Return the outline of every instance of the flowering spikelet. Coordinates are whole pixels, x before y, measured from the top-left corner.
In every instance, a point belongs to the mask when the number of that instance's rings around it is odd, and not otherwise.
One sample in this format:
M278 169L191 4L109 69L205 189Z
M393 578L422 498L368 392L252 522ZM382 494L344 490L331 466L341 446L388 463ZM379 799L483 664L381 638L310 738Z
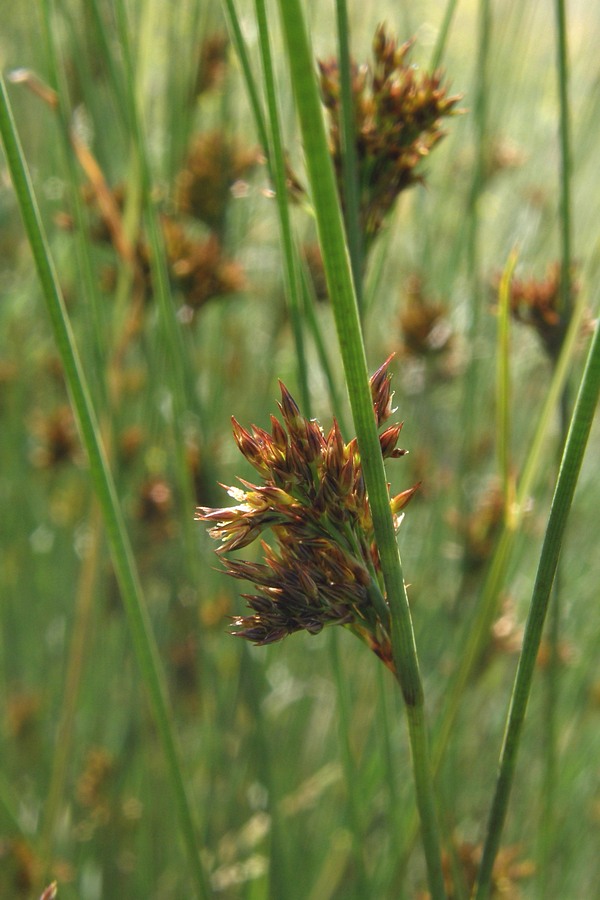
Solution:
M386 608L371 515L356 438L345 444L336 420L326 435L317 421L305 418L287 389L281 382L280 420L272 416L270 432L253 425L250 432L232 418L234 437L240 450L259 475L261 486L240 479L241 487L226 488L238 505L217 509L198 507L196 518L211 523L210 535L221 542L218 551L230 576L252 582L256 592L243 595L252 614L234 618L235 633L258 645L271 643L301 629L315 635L327 624L344 624L361 637L392 668L389 623L381 619L381 610ZM388 361L370 379L373 406L378 426L386 422L393 410ZM230 552L247 546L264 533L269 528L276 541L275 549L262 540L263 562L254 562L224 557ZM379 435L383 457L396 458L407 452L396 447L402 425L391 425ZM396 527L400 525L402 511L417 489L416 485L389 500Z
M425 73L408 64L407 59L413 40L398 46L393 38L386 33L385 26L379 25L373 41L373 65L352 65L351 85L356 126L356 148L360 197L361 226L367 243L377 235L385 217L392 207L399 193L422 179L417 167L444 135L440 126L442 118L456 113L455 107L460 96L447 96L441 72ZM319 62L322 99L330 118L330 146L343 203L343 185L340 75L337 59Z

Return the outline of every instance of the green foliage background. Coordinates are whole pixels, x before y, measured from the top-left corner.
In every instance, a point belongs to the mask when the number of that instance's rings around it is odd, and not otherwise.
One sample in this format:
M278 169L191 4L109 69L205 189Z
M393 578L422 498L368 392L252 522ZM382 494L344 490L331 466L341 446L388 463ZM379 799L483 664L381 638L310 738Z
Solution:
M365 898L420 897L426 881L418 850L404 863L414 806L404 720L394 683L349 634L298 635L269 648L252 648L227 636L227 617L243 610L236 588L215 571L212 542L192 518L195 502L220 507L226 498L219 485L249 474L230 436L230 417L267 427L280 377L298 398L297 364L285 295L277 216L264 165L256 167L230 197L220 237L224 253L244 270L244 289L208 301L189 323L180 284L167 284L173 331L152 290L134 322L132 275L109 247L93 239L97 215L79 200L84 228L60 229L61 215L76 215L83 179L57 112L16 82L10 86L11 101L115 479L161 658L181 763L212 896L228 898ZM59 879L59 898L179 898L195 893L164 755L135 656L86 463L67 412L69 399L6 167L0 167L0 625L0 895L37 898L48 880ZM387 466L393 489L424 483L408 510L400 538L432 728L441 721L448 702L447 687L475 612L498 533L493 528L479 563L464 567L465 530L498 480L500 435L494 414L497 347L494 283L517 245L519 276L543 278L560 253L560 174L555 24L549 3L490 3L489 49L481 61L482 9L470 0L456 6L442 63L453 90L464 94L465 115L448 121L448 136L425 164L426 184L406 192L374 249L366 277L365 335L371 371L394 351L396 400L410 456ZM4 73L26 66L52 84L55 53L63 113L91 149L110 187L127 185L124 228L133 242L144 222L142 148L149 162L153 197L160 211L172 211L177 178L193 135L219 129L247 149L258 143L240 67L230 47L217 85L197 95L199 49L226 26L218 3L187 0L170 9L156 0L137 0L126 7L133 71L127 74L115 3L41 2L15 5L3 12L0 59ZM598 880L600 717L596 429L582 472L560 571L559 664L538 666L505 836L518 862L533 861L536 873L510 872L522 897L591 898ZM503 573L496 600L510 639L492 641L464 694L437 781L444 839L480 844L491 796L522 627L531 593L559 457L560 417L555 409L522 525ZM596 315L599 259L597 152L600 130L599 20L584 1L568 6L572 143L573 250L581 296ZM535 333L515 323L510 336L511 468L519 478L553 373ZM416 35L411 60L427 67L445 10L439 3L382 3L349 3L352 55L366 61L375 27L384 19L401 40ZM416 275L426 296L443 305L450 342L440 354L404 353L401 317ZM294 171L305 178L275 4L269 7L285 142ZM337 410L348 440L352 434L330 307L318 302L313 310L342 401ZM328 428L334 406L313 340L306 339L312 411ZM326 59L336 53L333 5L306 4L316 55ZM252 4L238 3L240 22L259 85L257 34ZM315 240L311 211L301 204L291 207L298 242ZM143 114L143 146L127 111L131 88ZM581 374L586 336L573 352L572 382ZM205 236L205 226L187 222L193 235ZM469 895L456 877L455 897ZM473 197L479 163L484 177Z

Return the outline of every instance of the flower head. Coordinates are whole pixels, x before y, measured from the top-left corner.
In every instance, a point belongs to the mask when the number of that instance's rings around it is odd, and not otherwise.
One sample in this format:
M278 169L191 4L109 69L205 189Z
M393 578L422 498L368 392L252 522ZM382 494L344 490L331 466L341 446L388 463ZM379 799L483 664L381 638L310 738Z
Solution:
M385 26L379 25L373 41L373 63L369 65L352 65L352 91L355 120L361 227L368 242L376 236L400 192L423 179L418 166L445 134L440 125L442 118L455 114L459 96L448 96L439 70L430 74L420 71L406 61L414 41L408 41L400 45L386 31ZM337 59L319 62L322 99L330 119L330 145L343 203L341 103L340 73Z
M388 621L382 621L380 613L385 601L372 520L356 438L346 444L335 419L327 435L317 421L305 418L287 388L281 383L280 420L272 415L270 432L253 425L249 432L233 418L233 433L239 449L261 478L259 485L240 479L241 487L226 488L237 505L217 509L198 507L196 518L211 524L210 535L221 543L217 551L229 576L251 582L256 592L243 594L252 614L234 618L235 633L259 645L275 642L300 629L316 635L327 624L344 624L360 636L392 668ZM371 390L376 421L381 427L393 412L388 361L371 377ZM228 557L229 552L246 547L268 530L275 539L275 548L262 540L263 562L253 562ZM407 452L397 447L401 425L391 425L379 434L383 457L396 458ZM398 527L405 508L418 486L407 489L390 500L391 511ZM383 602L373 604L374 595Z

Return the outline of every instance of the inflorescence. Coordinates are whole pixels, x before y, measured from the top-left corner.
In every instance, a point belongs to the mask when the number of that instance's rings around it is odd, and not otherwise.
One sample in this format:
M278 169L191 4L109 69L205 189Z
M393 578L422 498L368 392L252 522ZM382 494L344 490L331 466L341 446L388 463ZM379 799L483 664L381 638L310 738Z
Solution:
M233 618L234 633L258 645L267 645L302 629L316 635L327 624L345 625L364 640L393 671L388 615L379 558L356 438L345 444L336 420L326 436L318 421L305 418L282 382L279 408L284 422L272 415L270 432L253 425L250 432L232 418L234 437L243 455L259 474L263 483L259 486L239 478L242 487L225 488L238 505L218 509L198 507L196 519L211 523L210 535L221 542L218 551L230 576L252 582L256 592L243 594L252 614ZM385 423L393 412L388 359L369 380L378 428ZM402 424L394 424L379 433L383 458L397 458L408 452L397 447ZM250 545L268 529L276 542L274 547L261 539L263 562L252 562L225 555ZM402 511L417 489L418 484L389 499L396 527L400 526Z
M379 25L373 41L373 63L369 65L352 64L352 95L355 119L361 229L367 244L376 236L400 193L410 186L424 180L418 166L445 135L441 127L441 119L461 112L455 108L461 96L448 96L440 70L432 73L421 72L406 61L414 40L399 45L386 31L385 26ZM329 137L341 198L343 203L342 127L341 90L338 60L320 61L320 83L323 102L329 113L330 125Z

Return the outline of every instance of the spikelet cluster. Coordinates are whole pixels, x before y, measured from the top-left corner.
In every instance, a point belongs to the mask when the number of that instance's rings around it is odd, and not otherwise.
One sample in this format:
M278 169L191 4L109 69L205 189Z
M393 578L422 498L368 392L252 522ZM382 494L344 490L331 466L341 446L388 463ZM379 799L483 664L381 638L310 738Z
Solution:
M369 65L352 65L352 89L355 125L361 227L367 244L376 236L400 192L423 179L418 166L444 136L440 120L458 112L455 107L461 96L448 96L440 70L432 73L422 72L406 61L414 41L408 41L400 45L386 32L385 25L377 28L373 43L373 63ZM343 202L341 95L339 65L336 59L320 62L320 80L322 97L329 114L330 128L329 139L341 196Z
M336 420L327 435L317 421L305 418L287 389L280 383L282 421L272 415L270 432L253 425L250 432L233 419L233 433L239 449L261 478L260 486L240 479L242 487L230 487L226 490L238 505L216 509L199 506L196 518L211 524L210 535L221 543L218 551L230 576L252 582L256 592L243 594L252 614L233 618L235 633L258 645L270 644L302 629L316 635L327 624L341 624L355 632L392 668L388 621L382 621L381 609L386 609L378 554L357 440L345 443ZM371 378L370 385L377 425L382 426L393 412L388 360ZM229 552L249 546L268 529L275 539L275 547L262 540L263 562L252 562L230 557ZM398 458L407 452L397 447L401 426L397 423L380 431L380 445L383 458ZM417 485L389 499L396 524L400 525L402 511L417 489Z

